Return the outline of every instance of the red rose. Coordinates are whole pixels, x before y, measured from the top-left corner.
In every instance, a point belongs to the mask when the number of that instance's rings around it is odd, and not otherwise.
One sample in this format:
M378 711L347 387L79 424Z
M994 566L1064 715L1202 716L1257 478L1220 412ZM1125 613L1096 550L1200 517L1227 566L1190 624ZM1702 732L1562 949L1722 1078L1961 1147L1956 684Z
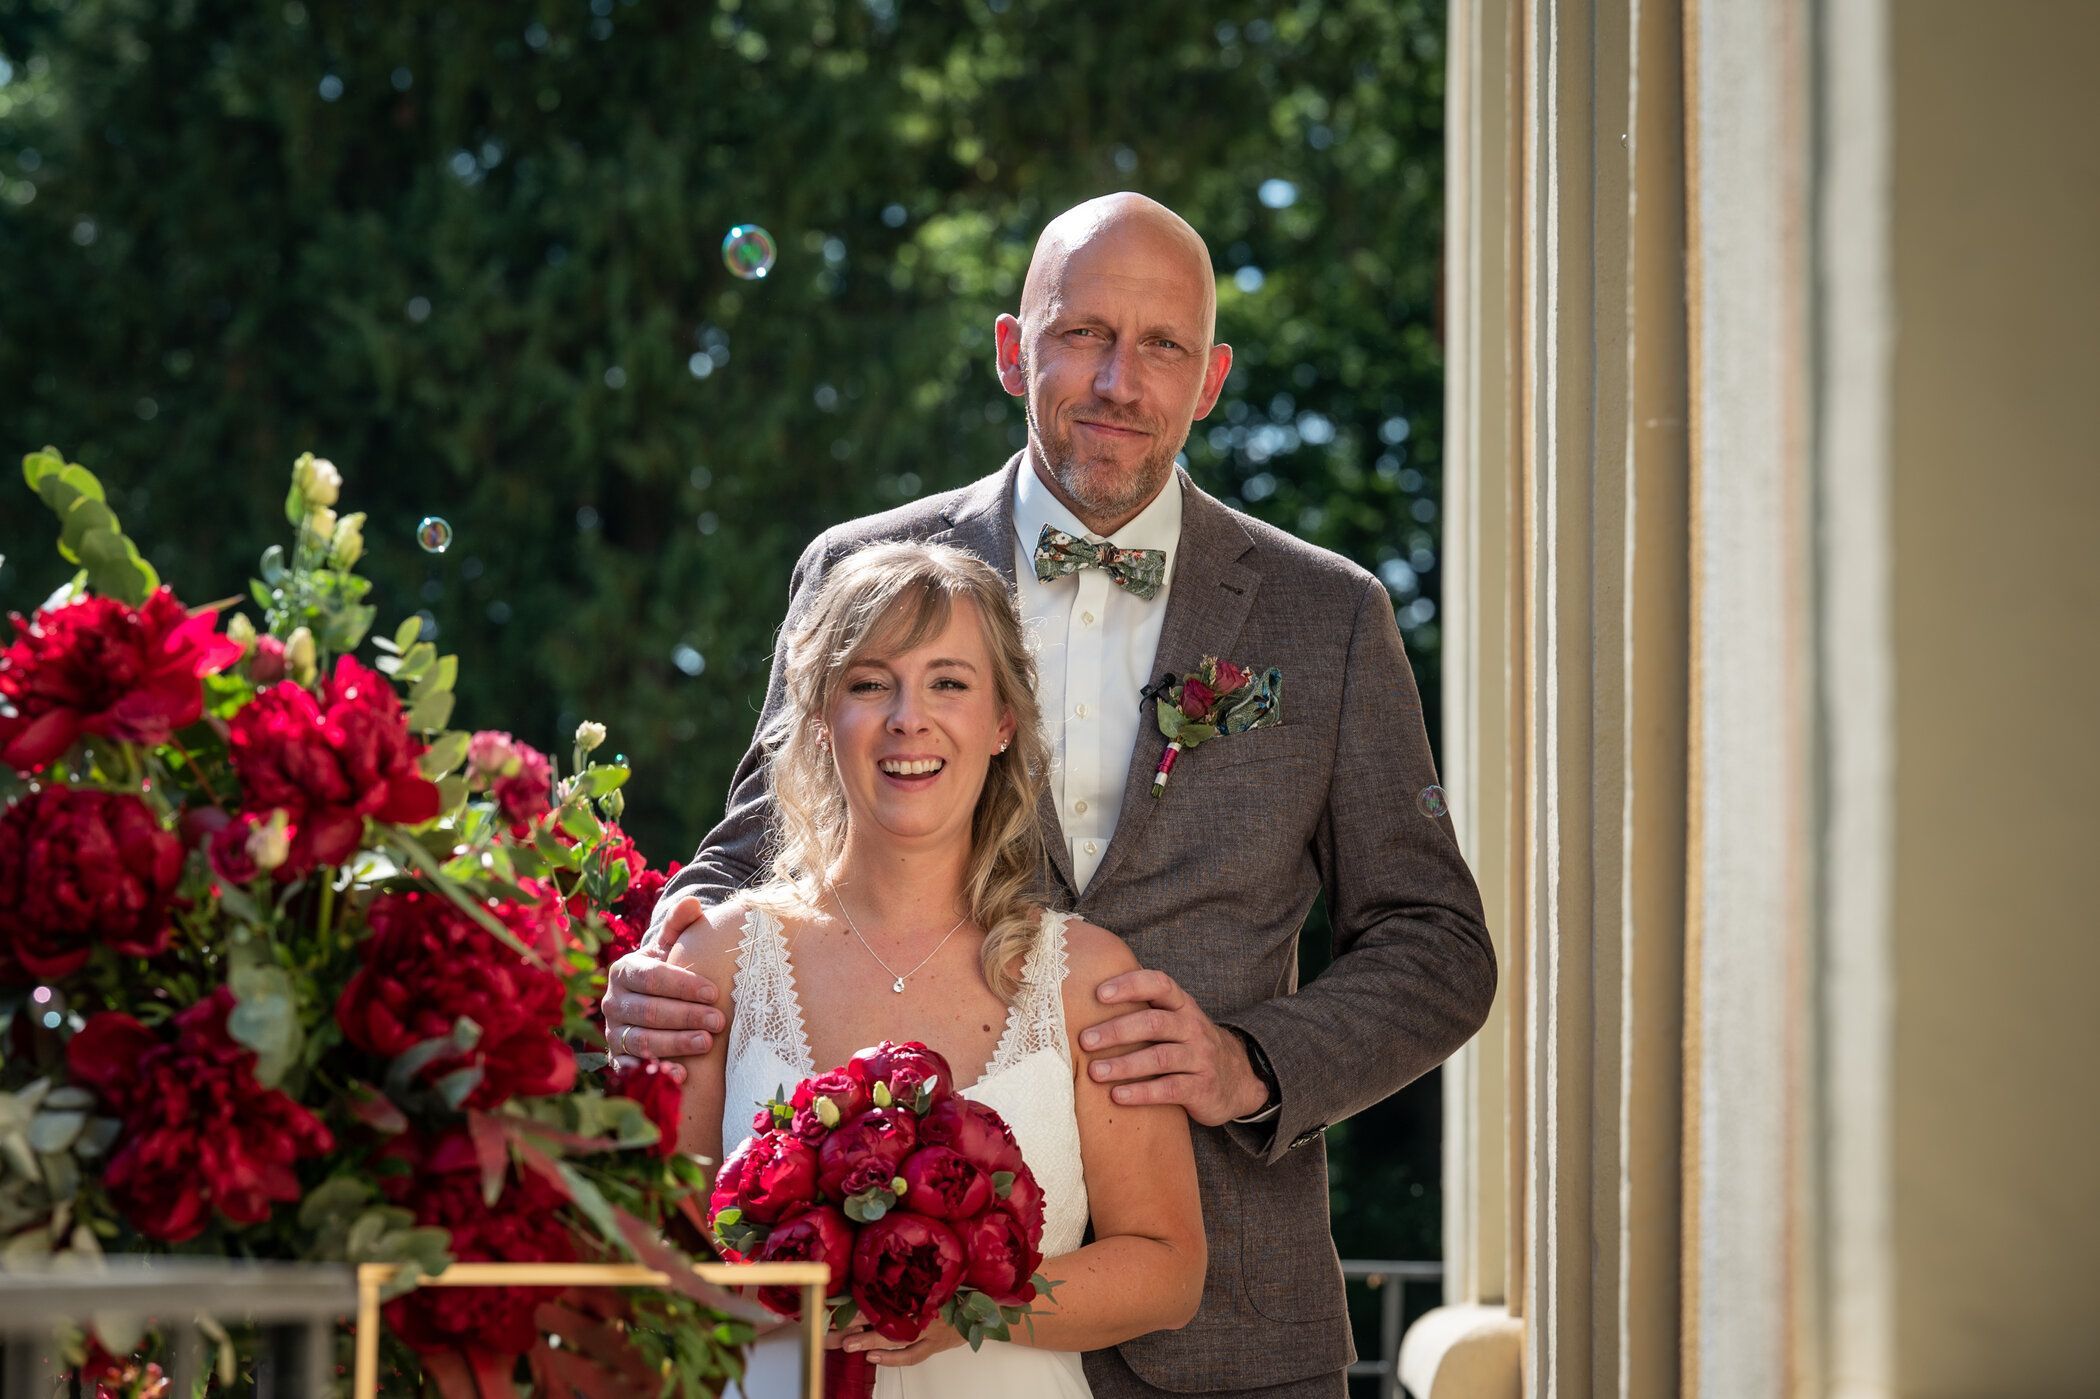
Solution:
M45 979L62 978L79 970L95 947L105 945L129 957L152 957L165 950L171 930L169 914L185 857L180 839L137 796L50 785L22 796L0 815L0 981L21 979L22 973Z
M233 1041L225 1026L235 998L225 987L175 1017L173 1041L163 1041L126 1015L100 1012L68 1044L68 1068L74 1080L92 1089L115 1109L124 1123L102 1180L116 1206L141 1234L161 1242L182 1242L202 1232L213 1210L233 1226L263 1223L275 1204L297 1202L303 1193L293 1168L298 1160L332 1151L335 1140L320 1120L281 1091L262 1087L254 1078L255 1052Z
M817 1185L825 1197L838 1202L892 1180L917 1143L916 1118L904 1108L876 1109L866 1112L827 1135L819 1148Z
M769 1132L752 1137L738 1183L736 1202L747 1221L767 1225L817 1201L818 1158L814 1151L785 1133Z
M574 1238L559 1216L566 1198L551 1184L533 1172L508 1172L494 1207L484 1203L479 1163L467 1134L457 1131L424 1143L401 1140L389 1152L409 1162L410 1172L383 1178L390 1199L413 1210L419 1226L447 1228L452 1256L463 1262L573 1262L577 1256ZM540 1337L533 1319L537 1306L559 1294L559 1288L481 1287L420 1290L386 1304L385 1321L409 1346L420 1351L473 1348L515 1355L529 1350Z
M913 1211L937 1218L954 1220L970 1218L986 1208L993 1199L992 1183L985 1173L957 1152L945 1146L923 1146L906 1159L899 1173L907 1185L906 1199Z
M776 1226L760 1247L753 1262L823 1262L830 1270L831 1281L822 1296L836 1295L842 1288L850 1268L854 1242L853 1228L841 1212L825 1205L804 1210ZM761 1287L756 1294L761 1303L783 1317L796 1320L800 1315L800 1289L785 1287Z
M559 1035L567 986L555 972L531 965L440 896L413 892L375 896L366 914L371 931L361 950L365 964L352 977L336 1007L337 1019L347 1039L363 1050L391 1059L422 1042L451 1034L459 1016L469 1017L480 1029L479 1039L464 1052L442 1054L421 1068L419 1077L432 1081L464 1068L479 1067L484 1074L462 1105L487 1110L517 1095L535 1096L565 1093L574 1081L575 1057ZM519 881L537 903L502 902L489 910L526 945L546 954L558 945L563 919L558 901L534 880Z
M933 1101L938 1102L952 1095L953 1077L947 1061L939 1054L916 1042L895 1043L884 1041L878 1045L858 1051L846 1067L848 1071L858 1071L871 1088L876 1083L886 1083L896 1103L912 1106L922 1083L931 1085Z
M485 730L471 735L467 774L470 791L493 793L499 815L510 824L513 834L522 836L532 823L552 811L552 766L545 755L505 731Z
M1024 1166L1016 1175L1005 1199L995 1201L995 1208L1012 1216L1030 1239L1040 1241L1045 1223L1045 1204L1043 1192L1033 1172Z
M37 614L28 622L15 615L16 640L0 654L0 760L23 772L40 769L64 753L85 733L148 746L165 742L175 731L200 720L203 703L201 677L220 671L241 657L241 646L216 632L216 609L190 614L167 588L158 589L136 610L113 598L90 596Z
M790 1130L800 1139L814 1146L835 1127L858 1116L872 1105L868 1088L857 1066L850 1065L804 1080L795 1087L790 1104L795 1111ZM834 1111L828 1124L817 1104L820 1099L828 1099Z
M1219 660L1216 665L1214 690L1219 695L1229 694L1246 684L1251 675L1246 669L1228 661Z
M1002 1306L1021 1306L1030 1303L1037 1293L1032 1280L1042 1263L1041 1253L1020 1222L1003 1209L992 1209L957 1227L966 1257L964 1283L985 1293Z
M894 1341L907 1344L921 1335L960 1286L963 1269L962 1246L955 1232L944 1223L906 1211L894 1211L861 1228L853 1253L851 1291L861 1313L878 1333Z
M656 1156L667 1159L677 1154L682 1114L682 1089L670 1073L657 1061L649 1060L634 1068L613 1070L607 1077L607 1088L612 1095L629 1099L640 1104L648 1118L659 1130L659 1139L653 1150Z
M244 787L245 809L265 814L277 807L287 810L298 830L279 878L289 879L317 866L343 864L357 848L366 818L404 825L415 825L437 816L442 801L436 785L421 775L416 764L425 748L411 736L396 692L386 678L343 655L318 698L302 686L281 683L267 688L233 717L228 743L231 762Z
M1180 701L1182 712L1189 720L1201 722L1206 718L1216 698L1216 692L1199 678L1192 676L1184 680Z
M1025 1169L1022 1153L1009 1127L995 1109L967 1099L955 1098L934 1107L918 1125L921 1142L949 1147L988 1175L1001 1171L1018 1173Z

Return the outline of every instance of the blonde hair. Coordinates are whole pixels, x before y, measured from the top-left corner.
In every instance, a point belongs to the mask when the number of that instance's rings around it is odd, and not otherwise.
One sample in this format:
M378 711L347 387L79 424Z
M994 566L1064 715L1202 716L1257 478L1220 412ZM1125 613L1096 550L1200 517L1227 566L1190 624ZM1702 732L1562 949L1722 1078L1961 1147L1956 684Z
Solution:
M1016 723L1009 749L991 761L974 813L964 889L970 918L986 931L981 953L984 980L1001 1000L1011 1002L1019 990L1019 964L1036 939L1041 915L1035 896L1044 852L1038 809L1050 760L1035 694L1035 665L1023 638L1014 599L1002 576L976 555L949 545L890 541L864 546L833 567L785 644L785 703L762 736L768 752L774 814L769 882L750 897L777 908L820 905L826 872L844 852L849 816L844 788L818 733L843 674L866 655L894 655L925 643L945 628L958 601L974 603L990 654L996 698Z

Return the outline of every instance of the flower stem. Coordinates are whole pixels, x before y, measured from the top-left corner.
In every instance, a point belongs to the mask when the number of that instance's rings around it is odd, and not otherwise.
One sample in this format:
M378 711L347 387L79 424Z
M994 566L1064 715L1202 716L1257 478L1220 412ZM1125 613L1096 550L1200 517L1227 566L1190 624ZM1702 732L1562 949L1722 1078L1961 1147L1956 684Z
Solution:
M223 805L201 767L184 745L178 736L171 734L170 741L176 751L182 758L186 767L214 806Z

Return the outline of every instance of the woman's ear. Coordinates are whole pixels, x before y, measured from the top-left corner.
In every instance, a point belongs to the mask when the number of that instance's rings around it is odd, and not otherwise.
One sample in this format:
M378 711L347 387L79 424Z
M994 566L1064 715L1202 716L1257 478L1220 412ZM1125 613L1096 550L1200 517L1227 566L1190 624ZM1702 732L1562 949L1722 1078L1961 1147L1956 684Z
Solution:
M998 729L998 744L995 755L1004 754L1008 749L1017 730L1017 723L1011 708L1002 710L1002 716Z

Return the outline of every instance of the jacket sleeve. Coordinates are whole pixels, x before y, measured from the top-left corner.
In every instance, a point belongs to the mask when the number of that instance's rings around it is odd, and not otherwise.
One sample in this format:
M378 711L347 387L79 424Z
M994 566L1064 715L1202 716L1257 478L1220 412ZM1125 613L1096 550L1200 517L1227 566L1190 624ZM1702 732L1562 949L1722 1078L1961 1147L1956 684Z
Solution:
M1260 1044L1278 1079L1281 1112L1265 1122L1229 1126L1231 1139L1266 1162L1318 1137L1325 1128L1387 1097L1446 1059L1483 1025L1496 990L1497 966L1476 883L1459 849L1453 823L1422 794L1437 783L1417 690L1386 591L1373 579L1358 609L1346 667L1340 727L1328 801L1313 842L1332 928L1334 958L1320 975L1294 992L1222 1018Z
M684 895L697 895L707 907L721 903L758 878L765 868L772 811L768 765L763 735L786 702L784 676L786 643L807 603L822 583L828 556L828 532L815 538L800 557L791 579L788 610L777 637L764 704L753 738L733 777L722 818L704 838L692 861L667 883L653 913L647 943L656 944L670 908Z

